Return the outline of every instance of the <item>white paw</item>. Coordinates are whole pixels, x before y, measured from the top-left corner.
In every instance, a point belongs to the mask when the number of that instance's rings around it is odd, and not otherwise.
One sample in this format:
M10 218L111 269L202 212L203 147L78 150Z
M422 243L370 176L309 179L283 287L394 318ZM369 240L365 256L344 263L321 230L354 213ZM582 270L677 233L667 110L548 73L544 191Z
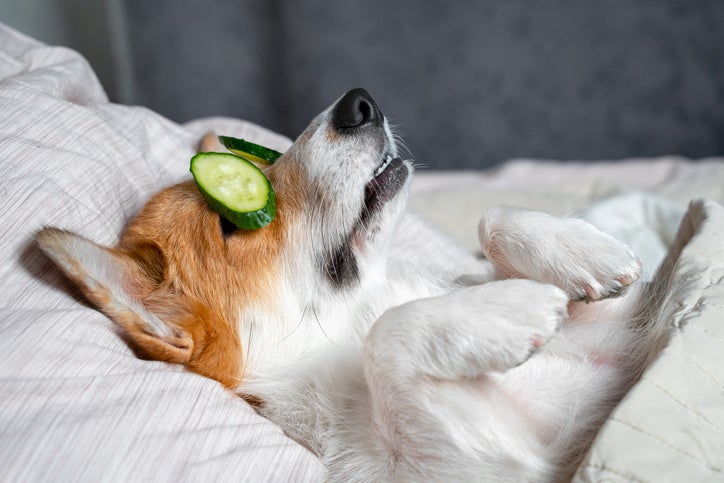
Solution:
M566 291L572 300L594 301L621 295L625 288L639 279L642 269L640 261L627 245L604 233L583 220L559 220L563 222L571 222L562 227L560 237L567 241L562 244L563 251L558 256L561 269L553 273L561 287Z
M608 240L601 240L599 244L600 252L591 253L587 260L575 267L568 290L574 300L594 301L621 295L626 288L640 278L642 270L642 266L640 261L628 246L605 234Z
M522 279L511 279L486 284L476 288L485 313L481 316L482 326L481 336L486 338L486 346L495 348L490 350L495 353L489 362L491 369L503 371L521 364L546 344L555 334L568 317L567 305L569 300L567 294L555 286Z
M386 370L390 367L402 367L405 374L424 374L442 380L473 378L490 371L502 372L522 364L550 340L567 317L568 296L557 287L523 279L510 279L460 289L437 297L418 299L386 311L372 327L365 343L366 365L373 370Z
M641 263L628 246L580 219L562 219L539 213L522 210L496 208L490 211L480 224L480 238L484 253L504 276L528 278L557 286L564 290L572 300L592 301L620 295L627 286L639 279L641 272Z
M568 296L558 288L552 285L536 283L523 285L523 280L511 281L511 290L520 290L525 294L525 298L518 306L520 311L516 310L510 319L512 330L519 331L521 340L525 342L519 355L517 366L526 360L541 348L556 334L560 327L568 319Z

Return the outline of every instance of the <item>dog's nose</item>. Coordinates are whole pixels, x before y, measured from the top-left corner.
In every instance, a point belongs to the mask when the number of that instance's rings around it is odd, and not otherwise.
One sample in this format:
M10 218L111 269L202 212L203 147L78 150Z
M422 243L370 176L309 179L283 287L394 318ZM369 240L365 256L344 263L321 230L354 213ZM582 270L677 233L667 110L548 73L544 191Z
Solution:
M365 89L357 88L346 93L337 103L333 110L331 121L334 128L339 132L349 132L367 126L376 126L378 127L382 125L383 115L374 101Z

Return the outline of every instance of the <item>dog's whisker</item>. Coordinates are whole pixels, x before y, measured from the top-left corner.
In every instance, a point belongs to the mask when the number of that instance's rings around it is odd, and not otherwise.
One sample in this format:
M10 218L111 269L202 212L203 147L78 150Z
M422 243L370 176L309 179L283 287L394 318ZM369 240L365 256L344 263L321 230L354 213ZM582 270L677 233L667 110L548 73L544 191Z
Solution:
M279 345L289 338L290 337L300 328L304 320L309 305L308 304L304 306L302 313L295 327L284 337L279 341L277 345Z
M254 328L254 323L252 320L248 325L248 332L246 344L244 352L245 353L244 358L244 367L248 367L249 363L249 356L251 352L253 336Z
M415 160L411 160L411 162L413 166L414 169L426 169L430 167L426 164L422 162Z
M316 306L312 306L312 312L318 327L321 331L324 336L329 342L330 344L336 348L336 349L341 350L341 349L329 336L322 325L321 321L319 319Z

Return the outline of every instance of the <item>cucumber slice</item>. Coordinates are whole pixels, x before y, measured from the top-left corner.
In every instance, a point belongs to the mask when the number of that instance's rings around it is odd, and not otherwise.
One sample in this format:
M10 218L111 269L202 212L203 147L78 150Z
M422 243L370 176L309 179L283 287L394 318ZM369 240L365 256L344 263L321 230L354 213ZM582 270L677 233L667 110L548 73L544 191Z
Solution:
M233 154L223 153L202 152L195 155L191 160L190 169L195 181L210 207L239 228L246 229L257 229L268 225L276 215L276 202L275 193L269 181L260 169L250 162Z
M250 161L265 164L271 164L275 162L283 154L274 150L242 139L226 136L218 136L219 141L231 152Z

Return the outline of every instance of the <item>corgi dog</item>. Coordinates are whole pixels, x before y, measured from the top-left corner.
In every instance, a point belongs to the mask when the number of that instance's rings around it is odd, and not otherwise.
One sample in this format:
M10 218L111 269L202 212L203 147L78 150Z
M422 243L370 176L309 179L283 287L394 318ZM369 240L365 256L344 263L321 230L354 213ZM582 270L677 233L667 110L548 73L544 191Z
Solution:
M62 229L46 228L37 233L38 244L93 304L121 328L142 357L184 365L195 373L217 380L319 457L327 467L329 481L559 481L570 479L607 415L636 380L656 336L637 320L636 303L643 295L640 262L630 248L581 219L559 218L519 208L492 206L483 213L479 226L480 244L486 260L473 274L454 278L414 266L403 266L388 256L397 224L404 212L413 172L412 162L401 158L387 119L365 89L353 89L316 117L278 161L263 170L277 193L277 216L267 227L249 231L234 229L210 208L192 180L172 186L154 195L123 233L117 246L110 249Z

